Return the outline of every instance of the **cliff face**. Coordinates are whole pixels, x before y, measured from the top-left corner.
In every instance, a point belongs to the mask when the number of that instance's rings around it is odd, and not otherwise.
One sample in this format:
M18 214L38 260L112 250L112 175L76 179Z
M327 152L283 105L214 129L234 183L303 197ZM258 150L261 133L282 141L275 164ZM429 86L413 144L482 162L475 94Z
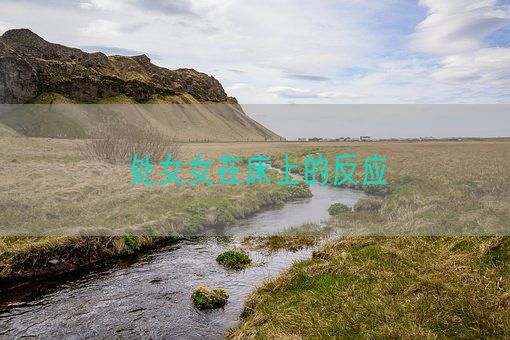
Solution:
M156 97L190 95L199 102L213 102L236 103L235 98L227 96L222 86L215 78L191 69L170 70L154 65L146 55L130 57L122 56L107 56L102 53L87 53L78 49L48 42L26 28L6 31L0 38L0 103L25 103L44 93L53 92L79 102L91 103L103 98L124 95L142 103Z

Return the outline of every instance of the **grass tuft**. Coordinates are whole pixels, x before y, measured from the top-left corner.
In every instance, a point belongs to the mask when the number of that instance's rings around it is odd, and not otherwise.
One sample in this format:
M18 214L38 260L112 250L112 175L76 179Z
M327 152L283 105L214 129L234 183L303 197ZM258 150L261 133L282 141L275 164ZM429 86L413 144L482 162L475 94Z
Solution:
M352 212L352 209L349 207L341 203L334 203L329 207L328 211L331 216L334 216L346 213L348 213Z
M229 250L217 256L216 261L220 264L230 269L237 269L235 270L243 269L249 266L252 261L248 255L244 252L239 250Z
M267 250L271 252L283 250L294 252L304 248L316 245L320 238L315 235L289 235L284 234L280 235L260 236L249 236L244 238L242 243L252 249L261 250Z

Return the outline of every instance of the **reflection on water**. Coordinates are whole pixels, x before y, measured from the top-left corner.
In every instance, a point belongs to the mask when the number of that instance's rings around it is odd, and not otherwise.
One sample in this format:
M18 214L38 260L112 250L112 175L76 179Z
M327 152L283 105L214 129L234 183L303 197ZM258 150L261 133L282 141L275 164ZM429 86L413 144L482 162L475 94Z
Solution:
M355 191L326 187L312 186L313 197L286 204L282 209L263 212L220 231L211 231L214 235L195 238L140 256L132 263L120 263L108 269L97 269L77 277L68 279L30 299L12 304L10 309L0 314L0 337L85 338L178 338L183 339L222 338L226 330L236 325L246 297L263 281L280 273L296 261L309 257L311 248L293 253L281 252L270 254L249 252L256 265L239 272L227 270L217 264L215 259L218 254L231 248L246 236L256 234L270 234L309 222L318 223L328 218L327 208L333 203L340 202L351 206L365 194ZM211 288L223 287L228 290L230 297L226 306L221 309L203 312L195 309L190 300L190 292L201 283Z

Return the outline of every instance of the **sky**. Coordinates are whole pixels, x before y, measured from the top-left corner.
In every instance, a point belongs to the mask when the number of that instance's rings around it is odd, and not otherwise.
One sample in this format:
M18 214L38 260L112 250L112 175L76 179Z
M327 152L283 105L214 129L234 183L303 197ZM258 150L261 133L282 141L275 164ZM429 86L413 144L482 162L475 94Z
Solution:
M29 28L47 40L89 51L101 51L105 53L134 55L145 53L157 64L171 69L189 67L212 75L220 80L228 94L237 97L241 104L290 104L457 103L510 103L510 1L484 0L424 0L418 1L396 0L335 0L256 0L252 1L230 0L0 0L0 33L11 28Z
M372 139L431 137L437 138L458 137L510 137L510 104L348 104L249 104L243 106L244 110L249 113L252 118L289 140L317 137L327 138L371 136Z

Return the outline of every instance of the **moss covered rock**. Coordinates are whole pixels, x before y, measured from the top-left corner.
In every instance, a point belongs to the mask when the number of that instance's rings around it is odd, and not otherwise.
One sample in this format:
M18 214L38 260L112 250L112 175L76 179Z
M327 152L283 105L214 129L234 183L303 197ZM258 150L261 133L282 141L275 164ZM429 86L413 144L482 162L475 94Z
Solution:
M226 290L221 288L210 290L202 286L200 286L194 290L191 296L192 301L196 308L203 310L204 309L211 309L218 308L224 306L227 302L229 296Z

